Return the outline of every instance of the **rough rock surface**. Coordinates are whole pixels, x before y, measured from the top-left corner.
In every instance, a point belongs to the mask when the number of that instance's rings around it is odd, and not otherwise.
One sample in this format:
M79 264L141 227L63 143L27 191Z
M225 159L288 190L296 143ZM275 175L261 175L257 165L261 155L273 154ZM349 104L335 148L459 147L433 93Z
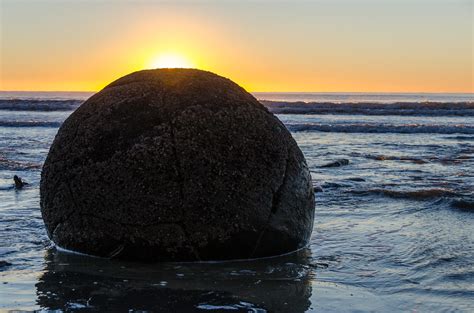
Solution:
M61 247L93 255L145 261L181 261L255 258L286 253L304 246L308 242L312 229L314 213L314 198L309 171L302 153L284 125L251 95L231 81L209 72L187 69L161 69L135 72L115 81L83 103L64 123L59 130L43 167L41 186L41 210L50 238Z

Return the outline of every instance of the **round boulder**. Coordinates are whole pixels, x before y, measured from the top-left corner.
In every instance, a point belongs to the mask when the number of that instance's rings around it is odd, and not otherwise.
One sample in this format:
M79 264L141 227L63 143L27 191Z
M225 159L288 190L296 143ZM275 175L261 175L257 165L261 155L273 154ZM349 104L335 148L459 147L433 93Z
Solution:
M192 69L158 69L135 72L116 80L82 104L61 126L51 147L43 168L41 183L41 211L50 238L60 247L92 255L144 261L179 261L244 259L277 255L293 251L306 245L311 234L314 214L314 196L310 176L304 156L289 132L281 122L252 96L232 81L209 72Z

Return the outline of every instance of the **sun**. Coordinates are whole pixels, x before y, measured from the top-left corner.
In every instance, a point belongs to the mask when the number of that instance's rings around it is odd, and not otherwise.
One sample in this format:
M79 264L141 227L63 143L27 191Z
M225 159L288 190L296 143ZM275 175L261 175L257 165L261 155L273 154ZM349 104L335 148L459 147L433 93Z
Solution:
M194 66L191 61L182 55L173 53L165 53L167 54L162 54L153 59L152 60L149 65L150 68L193 68Z

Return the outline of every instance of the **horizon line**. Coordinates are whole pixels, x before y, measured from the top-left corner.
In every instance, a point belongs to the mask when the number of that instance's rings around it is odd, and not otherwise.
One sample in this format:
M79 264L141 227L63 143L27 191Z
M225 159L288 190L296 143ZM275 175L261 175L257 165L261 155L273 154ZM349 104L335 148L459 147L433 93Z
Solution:
M474 96L474 91L470 92L463 91L455 92L449 91L451 92L435 91L437 92L425 91L409 91L405 92L401 91L397 91L393 92L389 91L246 91L252 93L267 93L306 94L341 94L345 93L352 94L411 94L473 94ZM42 93L98 93L103 89L95 91L88 91L86 90L82 91L76 90L72 91L64 90L0 90L0 92L28 92L32 93L37 92Z

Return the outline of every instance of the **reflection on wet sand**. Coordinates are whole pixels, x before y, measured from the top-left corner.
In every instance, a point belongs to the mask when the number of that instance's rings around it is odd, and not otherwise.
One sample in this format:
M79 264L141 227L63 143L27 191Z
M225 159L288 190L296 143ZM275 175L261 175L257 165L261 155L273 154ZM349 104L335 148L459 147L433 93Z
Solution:
M216 312L304 312L310 308L311 284L312 269L309 265L309 250L304 250L285 256L270 259L250 261L219 263L176 263L142 264L95 258L61 252L51 249L46 252L45 257L46 268L36 285L37 303L41 308L52 310L119 311L187 312L209 310Z

